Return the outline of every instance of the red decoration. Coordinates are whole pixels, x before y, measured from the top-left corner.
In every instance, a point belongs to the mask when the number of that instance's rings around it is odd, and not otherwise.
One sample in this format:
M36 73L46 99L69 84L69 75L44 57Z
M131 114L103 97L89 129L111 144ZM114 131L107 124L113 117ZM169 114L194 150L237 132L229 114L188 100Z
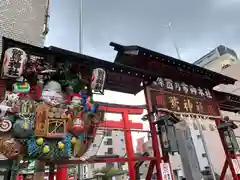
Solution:
M165 102L164 95L162 94L160 94L156 96L156 101L158 105L164 105L164 100Z
M85 131L83 119L83 113L81 112L79 112L77 116L73 114L75 113L71 112L71 116L73 121L75 120L73 119L79 119L79 122L73 122L70 124L69 131L72 132L72 133L77 135L83 133Z

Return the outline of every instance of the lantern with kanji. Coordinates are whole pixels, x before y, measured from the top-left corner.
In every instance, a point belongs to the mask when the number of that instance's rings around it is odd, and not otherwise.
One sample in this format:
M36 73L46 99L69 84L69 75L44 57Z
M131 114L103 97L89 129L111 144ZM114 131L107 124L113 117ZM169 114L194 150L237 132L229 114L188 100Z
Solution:
M91 89L92 89L94 93L98 93L103 94L104 92L104 87L106 76L106 72L105 70L100 68L97 68L93 70L92 75Z

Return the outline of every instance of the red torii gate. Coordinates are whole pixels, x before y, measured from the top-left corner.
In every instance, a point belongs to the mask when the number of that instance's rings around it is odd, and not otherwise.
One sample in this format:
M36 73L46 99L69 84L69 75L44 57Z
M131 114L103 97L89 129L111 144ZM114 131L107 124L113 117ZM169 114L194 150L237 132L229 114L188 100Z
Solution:
M131 133L132 130L139 132L150 132L148 131L144 131L142 123L135 123L130 120L128 116L132 114L137 115L141 115L143 112L143 108L142 108L135 106L120 105L104 103L105 104L100 106L100 109L107 113L118 113L122 115L122 119L119 121L107 120L102 123L99 127L105 128L108 129L124 131L125 143L126 147L127 159L126 157L114 158L89 159L83 162L82 161L78 159L70 160L65 160L58 162L55 163L59 165L68 164L90 163L118 162L127 162L128 164L129 170L129 174L131 179L135 178L135 171L134 164L135 166L135 161L139 161L152 160L156 158L152 157L141 157L135 158ZM67 175L67 168L65 167L59 167L57 171L56 176L57 180L63 180ZM49 173L49 179L53 177L52 173Z

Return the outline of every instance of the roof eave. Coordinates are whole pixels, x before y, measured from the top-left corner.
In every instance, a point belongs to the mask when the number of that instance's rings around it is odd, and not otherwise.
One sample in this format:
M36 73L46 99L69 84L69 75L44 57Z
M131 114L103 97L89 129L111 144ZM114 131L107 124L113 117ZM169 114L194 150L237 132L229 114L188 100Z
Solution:
M200 71L200 70L204 72L204 74L211 74L215 77L219 77L216 79L223 79L221 80L217 80L219 81L215 84L235 84L235 83L237 80L233 78L220 74L204 68L198 66L172 57L156 52L153 51L139 46L124 46L117 43L112 42L111 41L110 46L114 47L114 50L118 51L120 53L124 53L124 51L129 50L134 50L139 51L145 53L146 51L149 55L150 54L157 56L165 56L163 57L168 58L172 61L177 61L185 66L194 68ZM192 72L190 73L195 73L201 75L203 74L201 74L196 72ZM215 78L212 78L212 80L213 82ZM159 61L158 59L157 61Z

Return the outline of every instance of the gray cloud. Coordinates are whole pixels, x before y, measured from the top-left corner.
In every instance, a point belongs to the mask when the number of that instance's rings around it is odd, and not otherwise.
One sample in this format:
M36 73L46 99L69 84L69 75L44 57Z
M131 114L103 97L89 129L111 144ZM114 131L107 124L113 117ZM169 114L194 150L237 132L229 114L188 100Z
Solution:
M238 17L240 4L238 0L180 0L109 0L103 0L99 1L93 0L83 0L83 24L84 34L83 49L84 53L112 61L115 53L109 45L110 40L127 45L140 45L150 49L176 57L176 53L174 49L168 29L160 26L167 25L170 20L172 23L172 35L177 43L181 53L182 59L192 62L217 46L223 44L240 52L239 34L240 30L240 24ZM51 0L51 7L50 32L47 39L47 45L53 45L75 51L79 50L79 0L56 0L58 1Z

